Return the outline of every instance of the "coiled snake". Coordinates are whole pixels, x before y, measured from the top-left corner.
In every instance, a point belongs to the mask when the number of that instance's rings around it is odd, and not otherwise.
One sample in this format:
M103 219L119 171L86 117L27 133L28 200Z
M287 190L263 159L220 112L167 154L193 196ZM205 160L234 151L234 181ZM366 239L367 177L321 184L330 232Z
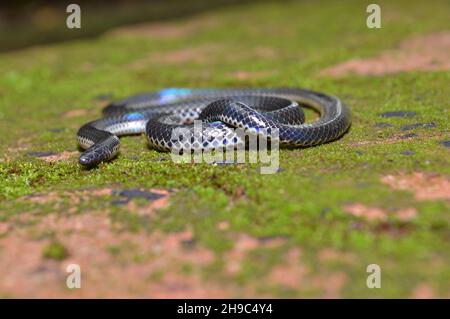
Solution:
M337 98L308 90L293 88L261 89L200 89L170 88L151 93L136 95L108 105L103 111L105 117L88 123L82 126L77 133L77 139L81 148L85 149L78 160L81 165L90 167L115 157L119 150L119 136L124 135L145 133L151 147L165 151L170 151L182 147L195 152L222 147L233 148L245 142L232 128L239 128L250 134L256 134L272 138L274 131L281 146L294 147L305 147L324 143L335 140L344 134L350 126L350 116L348 107ZM312 123L305 123L304 113L299 106L304 106L312 108L320 113L320 118ZM174 131L182 129L192 134L180 143L174 142ZM194 120L201 120L202 127L200 132L194 130Z

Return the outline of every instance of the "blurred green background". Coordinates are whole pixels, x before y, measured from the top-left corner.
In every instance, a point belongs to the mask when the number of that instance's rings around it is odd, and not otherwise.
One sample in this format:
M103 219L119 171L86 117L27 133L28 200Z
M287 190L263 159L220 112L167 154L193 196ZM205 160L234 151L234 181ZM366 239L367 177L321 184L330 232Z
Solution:
M77 38L97 36L111 28L122 25L143 22L168 20L183 17L209 10L216 10L230 5L247 3L256 0L192 0L188 1L178 0L116 0L108 1L93 0L67 1L49 0L45 1L20 0L0 3L0 51L15 49L38 44L72 40ZM77 29L64 28L68 14L65 8L71 3L79 4L82 10L82 29Z

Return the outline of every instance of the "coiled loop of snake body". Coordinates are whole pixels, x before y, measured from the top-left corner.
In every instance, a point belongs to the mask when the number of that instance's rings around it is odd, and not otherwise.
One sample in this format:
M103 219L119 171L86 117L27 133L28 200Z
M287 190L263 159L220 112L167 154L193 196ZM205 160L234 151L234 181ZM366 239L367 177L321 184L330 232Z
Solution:
M182 129L191 133L191 138L184 139L182 143L183 149L189 149L194 152L222 147L232 148L245 142L232 129L239 128L251 134L265 135L269 138L273 137L272 132L276 131L278 140L281 146L294 147L307 147L332 141L343 135L350 127L350 116L348 108L340 99L320 93L296 88L258 89L201 89L173 88L150 93L133 96L107 106L103 111L105 117L88 123L82 126L77 133L77 139L81 148L85 149L78 160L81 165L90 167L111 159L117 155L120 145L118 136L145 133L151 147L164 151L172 151L181 144L175 143L173 137L175 131ZM316 110L320 115L319 119L311 123L305 123L304 114L300 106L305 106ZM200 134L195 132L193 121L201 119L202 127ZM210 133L220 131L219 135Z

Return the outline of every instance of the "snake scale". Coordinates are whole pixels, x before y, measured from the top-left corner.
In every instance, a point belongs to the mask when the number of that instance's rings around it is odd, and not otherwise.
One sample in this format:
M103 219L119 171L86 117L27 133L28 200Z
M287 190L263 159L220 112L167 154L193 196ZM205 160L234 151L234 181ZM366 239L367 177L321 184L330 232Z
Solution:
M104 117L85 124L79 130L77 134L78 143L84 151L79 158L79 163L84 166L91 167L115 157L119 151L120 144L118 136L145 133L151 147L164 151L172 151L179 146L194 152L222 147L232 148L244 143L241 136L235 133L234 128L239 128L249 133L270 138L276 130L279 145L287 147L304 147L316 145L336 140L348 130L351 121L348 107L338 98L309 90L294 88L281 88L265 89L261 88L237 89L204 89L170 88L154 92L132 96L120 101L109 104L103 111ZM305 116L300 106L312 108L320 114L319 118L311 123L305 123ZM177 144L174 140L174 131L182 129L192 134ZM195 120L201 121L202 127L200 132L196 132L193 124Z

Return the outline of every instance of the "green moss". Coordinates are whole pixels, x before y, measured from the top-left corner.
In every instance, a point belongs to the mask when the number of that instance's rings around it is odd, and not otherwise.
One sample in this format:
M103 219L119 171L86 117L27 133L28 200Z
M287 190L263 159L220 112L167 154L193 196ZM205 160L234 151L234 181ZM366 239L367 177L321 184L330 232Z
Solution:
M64 245L58 242L52 242L44 247L42 254L44 258L51 259L59 261L63 260L69 256L68 251Z

